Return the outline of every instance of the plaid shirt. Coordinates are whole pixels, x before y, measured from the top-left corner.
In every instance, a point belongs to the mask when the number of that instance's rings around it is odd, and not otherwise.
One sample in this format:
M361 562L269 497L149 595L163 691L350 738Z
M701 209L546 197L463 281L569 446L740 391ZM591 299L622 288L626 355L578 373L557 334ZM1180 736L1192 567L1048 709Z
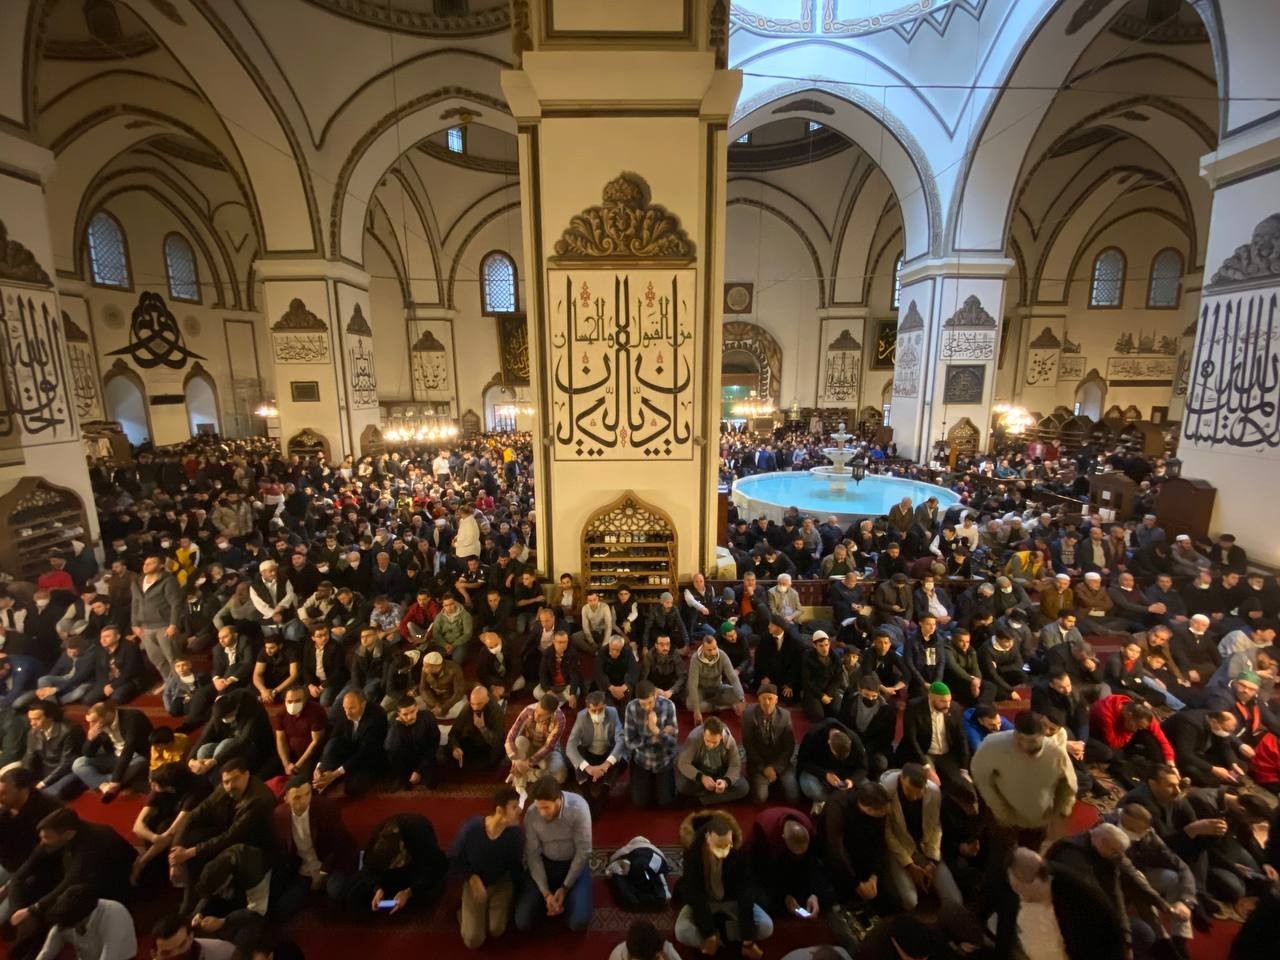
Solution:
M565 719L563 711L557 707L548 724L545 739L539 744L535 734L538 728L536 715L537 703L524 707L507 734L505 749L508 757L512 759L516 757L516 739L522 735L527 737L531 744L538 747L534 753L526 759L535 764L539 763L549 754L558 747L564 729Z
M647 711L639 700L632 700L625 709L624 738L632 763L652 772L663 770L671 765L678 751L678 724L674 702L660 696L656 698L655 711L659 732L656 736L649 730L647 722Z
M390 604L385 613L379 613L375 608L370 615L370 626L383 631L398 629L401 617L401 611L399 606L395 604Z

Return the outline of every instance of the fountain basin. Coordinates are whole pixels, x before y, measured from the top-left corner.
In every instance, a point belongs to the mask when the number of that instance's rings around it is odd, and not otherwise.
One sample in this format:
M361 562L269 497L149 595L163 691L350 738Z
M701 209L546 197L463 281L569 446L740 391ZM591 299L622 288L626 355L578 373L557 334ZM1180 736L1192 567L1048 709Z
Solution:
M779 523L786 509L794 505L804 515L814 516L820 521L833 514L845 525L858 519L882 516L905 496L917 505L931 496L936 496L943 511L961 501L959 495L945 488L924 482L894 477L868 474L860 484L853 483L850 473L836 473L836 467L817 467L810 471L765 473L742 478L734 482L731 495L740 515L749 518L764 516Z

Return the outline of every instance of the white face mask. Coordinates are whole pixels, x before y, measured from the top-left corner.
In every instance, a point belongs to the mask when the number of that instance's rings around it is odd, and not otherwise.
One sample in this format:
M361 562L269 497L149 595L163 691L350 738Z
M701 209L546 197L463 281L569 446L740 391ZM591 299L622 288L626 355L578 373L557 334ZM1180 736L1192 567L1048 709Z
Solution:
M178 679L184 684L192 684L195 678L193 673L178 673Z
M1233 735L1229 732L1222 729L1216 729L1211 727L1210 732L1215 736L1221 738L1227 738Z
M1001 592L1004 594L1010 594L1013 592L1011 587L1004 587L1006 588L1001 588Z
M290 716L299 716L302 711L304 704L301 702L294 701L296 702L286 702L285 709Z
M711 846L709 849L713 856L718 859L726 859L732 850L732 846L726 847L719 847Z

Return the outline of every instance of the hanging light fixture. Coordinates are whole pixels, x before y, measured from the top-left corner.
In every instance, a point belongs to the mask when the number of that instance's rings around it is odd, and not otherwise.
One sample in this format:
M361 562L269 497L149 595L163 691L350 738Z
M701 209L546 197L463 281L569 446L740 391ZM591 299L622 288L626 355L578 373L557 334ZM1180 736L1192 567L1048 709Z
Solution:
M733 416L749 419L768 418L774 416L776 408L771 401L758 397L755 391L751 391L748 397L734 405L732 409Z
M273 419L280 417L280 412L276 404L273 400L266 400L256 408L254 412L256 416L266 419Z

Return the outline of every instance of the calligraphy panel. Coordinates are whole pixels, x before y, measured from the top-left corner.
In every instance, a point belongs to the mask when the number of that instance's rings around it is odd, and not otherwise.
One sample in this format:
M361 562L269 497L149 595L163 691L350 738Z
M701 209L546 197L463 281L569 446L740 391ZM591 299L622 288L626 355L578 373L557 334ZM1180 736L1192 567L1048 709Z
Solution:
M528 326L527 317L523 314L505 314L497 317L501 377L504 384L522 385L530 383L530 368Z
M1280 294L1275 289L1213 297L1202 304L1194 358L1187 388L1183 420L1185 438L1205 447L1226 446L1247 449L1280 447L1280 339Z
M90 337L85 327L73 320L67 309L62 312L63 329L70 375L70 392L80 423L104 419L99 387L99 381L96 358ZM83 300L64 296L61 302L82 317L86 316L87 306Z
M921 377L923 334L916 332L899 336L895 369L893 380L893 396L907 398L918 397Z
M843 319L827 318L822 321L822 342L825 348L820 367L821 387L820 402L825 405L854 407L858 405L862 363L862 344L844 324L862 324L861 319Z
M1121 356L1108 358L1106 378L1110 386L1172 386L1176 373L1177 361L1176 357Z
M418 319L409 321L410 344L409 349L412 398L416 400L451 405L454 398L454 382L451 327L448 320L424 320Z
M1045 324L1039 333L1029 342L1025 378L1026 386L1048 387L1056 385L1059 377L1059 363L1063 343L1059 336L1064 320L1060 318Z
M995 357L996 334L994 330L966 328L944 329L941 354L941 360L989 360Z
M1059 358L1058 380L1063 381L1078 380L1083 379L1087 366L1087 358L1083 356L1062 354Z
M552 436L557 460L687 460L693 458L694 390L696 307L696 271L692 269L583 269L548 269L548 288L550 305L548 356L552 395Z
M327 331L322 333L272 333L273 356L276 363L297 364L326 364L330 362L329 345L329 335Z
M0 437L17 436L23 445L44 444L75 439L76 434L70 390L71 375L63 348L62 321L52 289L3 284L0 288L0 328L3 332L3 341L0 345L0 375L4 394L0 399Z
M986 365L982 364L948 364L945 369L943 403L948 404L982 404L985 382Z
M897 318L887 318L876 321L876 336L873 355L871 361L871 369L894 369L896 361L897 335Z

